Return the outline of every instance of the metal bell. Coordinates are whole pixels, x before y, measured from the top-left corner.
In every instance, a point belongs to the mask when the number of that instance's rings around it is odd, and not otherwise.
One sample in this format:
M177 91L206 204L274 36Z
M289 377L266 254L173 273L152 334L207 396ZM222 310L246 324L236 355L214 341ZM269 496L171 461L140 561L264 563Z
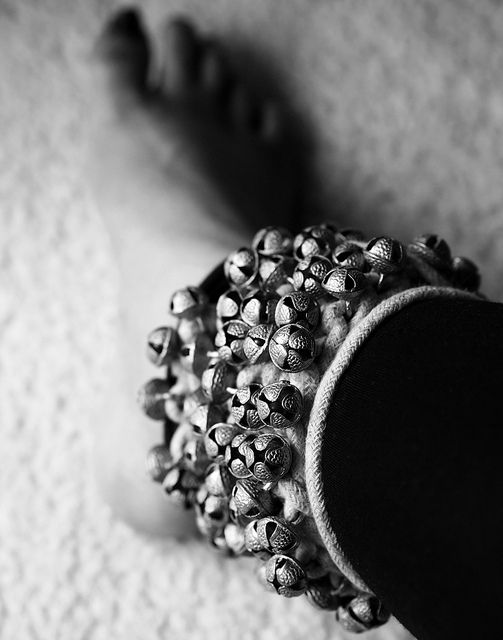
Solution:
M322 285L325 291L336 298L348 301L353 299L362 294L368 283L366 276L360 271L356 269L348 269L340 267L336 267L327 274L324 279Z
M480 288L481 278L478 268L472 261L465 257L454 257L451 264L453 276L453 283L456 288L463 289L474 292Z
M169 305L170 313L177 318L192 319L201 315L205 309L208 302L207 295L198 287L189 286L178 290L172 296Z
M206 397L210 400L218 404L227 400L232 394L236 379L236 369L222 359L210 364L206 370L202 373L201 380L201 387Z
M156 328L148 335L147 344L147 355L150 361L155 365L160 367L165 365L172 361L177 356L180 343L179 337L177 332L174 328L165 326Z
M376 597L368 594L362 594L357 596L344 605L339 607L336 612L336 619L345 630L355 633L361 633L377 627L388 621L390 615Z
M210 360L209 354L213 348L213 342L207 333L201 332L195 337L193 342L183 345L179 351L179 360L184 369L195 374L196 376L200 377L207 366Z
M217 301L216 312L219 321L223 324L231 320L238 319L240 315L240 311L242 298L239 292L235 289L230 289L221 295Z
M288 554L298 546L299 542L297 535L295 533L282 518L271 516L267 516L258 520L256 524L257 535L262 548L273 554Z
M262 257L259 266L259 273L261 288L268 292L275 292L283 285L287 283L292 276L295 267L296 261L292 258L282 255L271 255L273 256Z
M266 562L265 570L266 586L271 590L285 597L296 597L302 595L307 590L307 580L306 575L302 567L293 559L285 555L275 555Z
M162 484L164 490L173 500L187 508L191 506L194 502L196 493L200 485L200 482L195 474L188 470L181 468L177 463L167 471Z
M269 352L272 362L280 369L287 372L299 372L309 367L312 363L315 357L316 349L315 341L312 335L306 328L296 324L289 324L279 328L272 336L269 343Z
M291 252L293 245L293 236L287 229L280 227L268 226L258 231L255 235L252 242L252 247L258 254L263 256L280 255L285 255Z
M210 527L214 529L221 529L229 522L228 501L226 497L212 495L204 485L199 488L196 495L195 504L196 510L200 515L205 523Z
M218 423L211 427L206 433L204 437L204 442L207 455L211 459L223 458L227 447L232 441L234 437L240 433L240 429L234 425L232 425L225 423Z
M418 256L432 266L438 269L447 269L451 261L451 252L447 242L435 234L423 234L412 241L407 248L409 252Z
M248 519L260 518L269 515L274 514L277 510L277 504L273 496L270 492L264 490L257 481L250 479L239 479L236 483L232 491L232 496L234 503L234 507L238 515Z
M270 552L267 551L262 544L259 538L257 526L259 521L258 520L254 520L247 525L244 530L244 540L246 549L255 556L264 560L268 560L271 556Z
M244 355L250 364L256 364L260 362L263 362L269 359L268 352L269 341L274 331L274 325L270 324L260 324L250 329L243 343L243 347Z
M207 469L209 462L208 456L207 456L204 443L201 438L196 437L187 441L183 447L182 459L181 462L185 468L198 475L202 474Z
M219 357L230 362L237 364L241 363L244 359L243 343L250 327L246 323L241 320L230 320L222 325L215 338L215 345L218 351Z
M247 459L249 458L248 447L253 442L253 434L240 433L235 436L227 447L225 453L225 462L230 472L234 477L239 479L251 477L252 472L247 465Z
M172 460L169 449L165 444L159 444L151 448L147 454L146 465L147 472L151 479L156 482L162 482L164 479L168 470L172 463Z
M341 599L329 576L325 575L320 578L314 579L310 579L306 592L306 596L310 604L317 609L328 610L337 610L341 603Z
M141 408L148 417L154 420L164 420L166 417L166 402L170 396L171 385L166 379L154 378L145 383L139 390L137 398L139 404Z
M301 291L294 291L283 296L279 301L276 307L275 314L275 322L278 327L293 323L301 325L312 331L317 328L320 320L320 309L316 300L308 293Z
M354 243L345 241L337 246L332 253L332 258L335 265L341 267L361 270L362 272L365 268L366 264L362 248Z
M276 482L287 474L290 468L292 460L292 454L290 445L282 436L271 433L264 433L252 437L242 449L245 456L245 462L246 466L257 480L264 484Z
M293 250L294 255L299 261L313 256L328 256L332 252L336 245L336 236L334 230L326 225L314 225L306 228L294 237Z
M207 469L205 477L205 484L210 494L224 497L230 495L234 484L234 480L225 464L216 463L212 463Z
M317 298L322 297L325 293L322 283L326 275L333 267L332 263L328 258L320 256L313 256L301 261L297 264L293 273L293 281L295 289L299 291L303 291Z
M303 398L301 392L297 387L285 380L283 380L265 386L258 392L256 400L257 410L260 420L267 426L281 429L294 426L300 420L303 410Z
M224 266L224 273L230 285L237 288L244 288L250 286L257 276L258 270L258 257L255 251L246 247L242 247L230 254L225 261Z
M223 422L224 418L224 412L220 406L212 405L214 404L201 403L191 412L188 421L192 426L193 430L196 435L203 435L215 424Z
M263 291L257 291L248 295L242 300L240 312L242 320L252 327L261 324L269 324L274 321L274 314L279 297L277 295Z
M245 387L239 388L235 393L231 402L231 415L239 426L248 430L256 430L263 427L257 411L256 402L256 397L263 386L257 383L253 383Z
M404 265L406 257L406 251L404 246L398 240L385 236L373 238L367 245L364 254L366 260L372 268L378 273L384 275L399 271Z

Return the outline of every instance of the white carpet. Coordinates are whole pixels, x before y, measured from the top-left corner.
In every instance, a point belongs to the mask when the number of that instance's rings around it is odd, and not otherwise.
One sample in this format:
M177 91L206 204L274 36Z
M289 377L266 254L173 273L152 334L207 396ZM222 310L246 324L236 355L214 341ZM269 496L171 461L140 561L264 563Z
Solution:
M302 598L290 602L262 591L246 561L228 561L199 543L159 542L139 536L112 517L95 490L88 453L96 400L109 372L117 310L114 265L102 223L85 190L80 167L92 97L83 87L90 42L107 10L108 2L51 0L20 3L0 0L0 505L0 640L161 640L204 639L316 640L343 637L330 616L314 611ZM326 97L331 86L319 90L320 102L305 111L318 128L333 125L341 146L322 140L314 157L323 177L331 175L337 154L343 151L345 171L355 189L355 218L360 226L376 194L377 219L390 226L403 202L408 222L400 221L401 230L418 228L412 214L427 211L420 203L433 202L425 221L438 220L443 232L451 231L466 253L471 247L487 268L500 266L503 222L499 210L502 193L500 143L496 146L486 122L481 121L473 157L461 156L457 166L453 161L455 153L426 152L412 163L405 154L400 175L385 163L408 146L388 147L379 161L379 143L368 145L368 137L392 124L369 121L369 134L364 133L371 107L361 110L362 120L331 109ZM258 36L254 28L266 23L265 1L244 10L244 2L234 3L227 13L221 0L208 13L207 24L222 22L224 31L239 22L239 3L249 43L267 38L267 31ZM296 56L305 73L308 58L316 62L308 86L327 74L342 73L343 61L331 66L331 39L325 33L326 58L313 54L314 38ZM295 15L285 16L286 34L269 40L271 55L277 62L294 30ZM304 17L322 24L321 2L296 2L299 22ZM283 63L293 98L305 103L300 74ZM483 108L474 106L474 119L481 109L492 109L493 120L501 117L500 88ZM387 638L404 637L398 626L390 626L371 637ZM503 290L494 270L488 279L490 293L501 294ZM370 9L368 34L376 34L378 25ZM411 166L427 167L414 182ZM435 187L425 196L425 186L435 173ZM439 215L436 197L448 213ZM464 125L458 134L465 140L468 128ZM329 204L328 186L321 200ZM478 193L482 206L475 214ZM158 2L152 17L162 12ZM350 31L347 39L362 37Z

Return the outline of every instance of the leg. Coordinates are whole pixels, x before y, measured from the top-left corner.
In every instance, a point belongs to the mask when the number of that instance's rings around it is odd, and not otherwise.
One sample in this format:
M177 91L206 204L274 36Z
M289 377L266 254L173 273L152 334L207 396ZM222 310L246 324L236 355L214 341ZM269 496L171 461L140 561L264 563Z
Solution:
M161 35L159 46L153 49L135 12L129 10L118 15L108 26L98 44L101 68L113 102L102 114L89 161L90 180L111 236L119 264L122 313L118 344L117 371L106 394L108 410L98 434L95 453L99 481L107 500L121 517L147 532L183 534L192 520L170 505L146 477L143 469L145 452L161 438L159 425L143 418L135 402L136 391L143 381L156 374L144 357L145 338L150 328L165 321L169 292L183 285L199 283L210 268L222 260L231 249L249 241L247 232L264 223L286 223L292 207L292 171L276 108L255 101L232 73L217 45L198 36L190 25L181 20L170 21Z

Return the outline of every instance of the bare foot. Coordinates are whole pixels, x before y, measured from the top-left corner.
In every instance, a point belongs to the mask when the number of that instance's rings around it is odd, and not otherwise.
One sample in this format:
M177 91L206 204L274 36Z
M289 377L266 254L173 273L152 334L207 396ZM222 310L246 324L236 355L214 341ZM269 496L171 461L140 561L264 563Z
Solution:
M290 223L294 194L291 167L276 108L254 100L229 67L217 45L198 36L190 24L180 19L168 21L156 46L150 44L136 11L129 10L119 13L106 28L97 45L102 71L111 97L110 108L102 110L89 161L90 182L107 225L118 257L123 307L118 344L117 369L106 395L106 410L98 432L95 455L98 479L104 495L117 514L137 528L155 534L186 535L193 527L193 516L170 504L145 476L144 467L145 451L161 440L161 426L143 417L135 403L137 388L155 373L144 356L146 335L151 328L166 321L168 299L171 291L188 284L196 284L235 247L248 243L252 230L266 224Z

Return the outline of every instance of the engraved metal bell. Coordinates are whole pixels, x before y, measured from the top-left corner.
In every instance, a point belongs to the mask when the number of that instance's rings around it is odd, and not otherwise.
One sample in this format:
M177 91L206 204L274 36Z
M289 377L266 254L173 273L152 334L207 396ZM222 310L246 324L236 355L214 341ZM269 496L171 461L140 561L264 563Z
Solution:
M263 386L257 383L253 383L247 386L237 389L231 401L231 414L238 425L244 429L250 430L256 430L264 427L257 412L256 397Z
M266 562L265 570L266 586L271 590L285 597L296 597L304 594L307 588L307 578L305 572L299 563L293 559L285 555L275 555Z
M255 235L252 242L252 247L258 254L263 256L280 255L284 255L288 254L292 251L293 243L293 237L289 230L282 227L269 226L259 230Z
M256 401L258 414L261 421L267 426L281 429L293 426L300 420L303 410L303 398L301 392L296 386L285 380L280 381L264 386L257 395Z
M314 297L303 291L294 291L283 296L277 304L275 311L275 322L278 327L288 324L299 324L312 331L316 329L320 320L320 308Z
M326 275L333 267L332 263L328 258L320 256L313 256L301 261L297 264L293 273L293 281L295 289L299 291L303 291L317 298L322 297L325 293L322 283Z
M269 343L269 353L272 361L280 370L288 372L298 372L304 370L312 364L316 354L316 347L314 339L310 331L298 324L289 324L279 328L272 336Z

